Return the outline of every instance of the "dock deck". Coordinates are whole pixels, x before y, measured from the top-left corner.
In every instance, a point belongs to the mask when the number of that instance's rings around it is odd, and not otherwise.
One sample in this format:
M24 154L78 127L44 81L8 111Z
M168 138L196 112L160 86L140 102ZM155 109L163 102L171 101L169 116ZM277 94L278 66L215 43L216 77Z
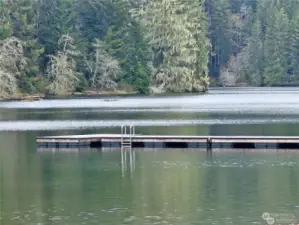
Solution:
M130 141L133 148L197 148L210 150L214 148L252 149L299 149L299 136L191 136L169 135L137 135L139 134L132 135L110 134L90 134L88 135L53 136L36 137L36 140L38 148L78 148L82 147L97 148L117 148L122 146L122 141Z

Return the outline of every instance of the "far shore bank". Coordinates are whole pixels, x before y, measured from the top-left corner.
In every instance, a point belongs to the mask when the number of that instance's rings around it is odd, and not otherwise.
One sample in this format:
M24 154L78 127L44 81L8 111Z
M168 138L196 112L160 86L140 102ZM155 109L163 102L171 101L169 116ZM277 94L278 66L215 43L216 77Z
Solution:
M44 99L57 99L78 98L85 98L90 97L88 98L99 97L105 97L109 96L113 97L120 96L126 96L135 95L139 94L135 92L119 91L88 91L84 92L81 92L69 93L61 95L44 94L40 93L29 94L23 93L17 94L13 96L9 96L0 98L1 101L36 101Z
M109 101L119 97L150 96L165 96L188 95L201 95L208 94L210 90L228 89L232 90L237 89L237 90L241 88L246 90L252 89L253 92L257 87L260 91L261 89L266 90L273 88L298 88L299 86L291 86L281 85L283 86L264 87L236 86L232 87L212 86L205 92L196 92L190 93L192 92L180 93L167 92L153 93L149 93L143 94L136 92L120 90L110 91L97 91L91 90L83 92L68 93L61 95L57 95L38 93L28 94L24 93L20 93L13 96L0 97L0 101L29 101L27 102L34 101L56 99L69 99L92 98L107 98L107 101Z
M174 93L168 92L154 93L150 93L142 94L137 92L123 91L119 90L111 91L96 91L88 90L90 91L81 92L69 93L61 95L48 94L36 93L31 94L21 93L17 94L13 96L2 97L1 96L0 101L38 101L44 99L68 99L89 98L102 98L100 97L107 98L125 97L132 96L164 96L179 95L177 94L184 95L204 94L207 92L185 93Z
M61 95L49 95L37 93L33 94L21 94L14 96L4 97L0 98L0 101L27 101L29 102L34 101L56 99L69 99L90 98L112 98L134 96L162 96L167 95L165 96L177 95L178 93L169 93L149 94L141 94L137 92L127 92L118 91L114 92L98 92L72 93ZM192 94L196 94L194 93L180 93L178 94ZM195 93L197 94L203 94L205 93Z

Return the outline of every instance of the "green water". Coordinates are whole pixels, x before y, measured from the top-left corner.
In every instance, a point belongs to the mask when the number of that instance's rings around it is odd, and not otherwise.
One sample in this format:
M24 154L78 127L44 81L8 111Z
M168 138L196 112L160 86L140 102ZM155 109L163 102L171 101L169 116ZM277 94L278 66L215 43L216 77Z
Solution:
M67 152L36 150L35 139L36 135L76 134L106 132L119 132L118 124L134 122L137 126L137 132L142 134L233 135L247 134L258 135L299 135L299 110L295 102L299 97L292 92L274 93L275 97L273 101L281 101L281 105L274 107L274 102L267 105L268 94L237 94L212 92L210 96L186 96L184 102L193 101L197 107L179 107L180 97L167 99L166 103L173 101L173 105L160 104L147 106L148 99L136 99L122 100L114 105L97 106L101 100L94 100L94 107L84 105L87 100L65 101L43 101L39 103L0 103L0 225L46 225L50 224L65 225L98 224L109 225L130 224L139 225L170 224L174 225L219 224L268 224L261 216L267 211L276 219L275 224L291 224L299 219L299 151L285 152L267 151L237 151L215 152L211 155L207 153L180 149L148 151L136 150L135 161L122 166L120 152L104 152L100 149L73 149ZM62 103L64 107L52 109L39 106L57 106ZM222 99L232 99L228 96L234 96L232 106ZM237 101L243 102L243 106L237 105ZM163 102L165 97L156 99ZM238 96L248 101L239 100ZM207 97L210 103L204 102ZM292 106L288 101L294 101Z
M170 151L166 152L136 152L135 170L128 165L122 170L120 163L120 154L116 152L103 152L85 151L77 153L27 153L8 151L2 155L1 170L1 224L131 224L171 224L175 225L188 224L265 224L261 218L262 212L285 213L299 216L299 194L298 190L299 180L298 172L299 154L237 152L225 153L215 153L211 156L203 152Z

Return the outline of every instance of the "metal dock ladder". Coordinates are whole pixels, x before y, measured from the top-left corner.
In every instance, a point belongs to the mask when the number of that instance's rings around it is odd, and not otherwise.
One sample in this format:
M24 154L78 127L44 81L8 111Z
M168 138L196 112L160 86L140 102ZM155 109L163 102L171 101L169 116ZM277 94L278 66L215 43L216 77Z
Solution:
M132 146L132 138L135 134L135 126L133 125L127 126L129 125L122 125L121 128L121 146L122 150L124 148L130 148L131 150ZM127 134L127 130L128 128L128 132Z
M124 176L124 172L126 168L127 160L127 149L129 150L129 154L130 168L131 174L135 169L135 151L133 151L132 146L132 137L134 137L135 133L135 127L132 123L131 125L122 125L121 128L121 156L122 172L122 176Z

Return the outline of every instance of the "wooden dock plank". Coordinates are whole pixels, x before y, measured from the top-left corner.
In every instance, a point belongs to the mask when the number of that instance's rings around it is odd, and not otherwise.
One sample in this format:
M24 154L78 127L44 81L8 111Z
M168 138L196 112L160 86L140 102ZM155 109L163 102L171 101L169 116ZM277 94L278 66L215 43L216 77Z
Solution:
M205 139L209 138L216 139L251 139L249 140L256 139L276 139L295 140L299 140L299 136L199 136L193 135L195 136L181 135L139 135L135 135L131 137L138 138L152 138L161 139L165 138L165 139L169 138L186 139ZM121 138L122 136L121 134L88 134L86 135L76 135L56 136L40 136L35 139L79 139L100 138ZM124 138L125 137L129 138L131 136L129 135L123 135Z

